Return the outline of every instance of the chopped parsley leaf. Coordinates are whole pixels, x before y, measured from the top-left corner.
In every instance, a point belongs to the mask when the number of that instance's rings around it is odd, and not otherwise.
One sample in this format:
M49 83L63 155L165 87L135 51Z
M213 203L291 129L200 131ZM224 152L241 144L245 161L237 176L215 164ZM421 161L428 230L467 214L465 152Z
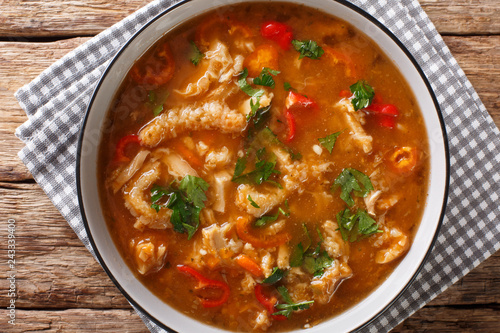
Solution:
M283 208L279 207L278 209L280 213L287 217L291 216L290 215L290 212L286 212Z
M262 227L266 225L270 222L276 221L279 215L279 212L274 215L266 215L262 216L258 219L256 221L254 225L256 227Z
M247 161L246 156L244 157L238 158L236 163L233 178L240 176L243 172L245 170Z
M316 277L321 276L324 272L326 268L330 267L333 263L334 259L329 257L326 251L319 252L319 253L314 256L306 256L304 259L304 269L309 273Z
M269 158L267 160L258 158L255 164L255 169L243 175L247 163L246 158L242 158L238 159L235 167L235 171L233 175L232 181L236 183L243 184L251 184L251 183L259 185L265 182L271 183L280 187L279 184L269 179L273 174L280 174L279 170L275 169L276 163L276 157L274 154L270 154Z
M153 114L155 117L159 115L159 114L163 112L164 106L163 108L163 104L161 104L157 106L153 109Z
M292 40L292 45L294 46L295 50L299 52L300 54L299 59L301 59L305 57L308 57L312 59L318 59L324 54L324 50L314 41L310 40L298 41L300 40Z
M278 210L278 212L274 215L264 215L257 219L254 225L256 227L262 227L266 225L270 222L276 221L280 213L284 215L285 217L289 217L290 216L290 212L286 212L283 208L279 207ZM259 208L261 207L256 207Z
M259 76L253 79L253 83L256 85L267 86L273 88L275 87L275 82L272 76L274 75L275 76L279 74L281 72L265 67L264 67L261 72Z
M203 59L205 55L200 51L196 44L192 41L190 41L190 43L192 47L192 54L190 58L190 61L196 66L197 66L199 62Z
M245 69L240 73L240 77L238 80L238 84L241 90L247 94L248 96L253 97L259 98L264 94L264 90L260 89L253 88L248 82L247 79L248 75L248 71L247 68L243 68Z
M289 82L284 82L284 89L287 91L295 91L297 90L293 88Z
M299 267L302 265L303 261L304 251L302 243L299 243L294 249L290 256L290 266L293 267Z
M158 97L157 93L152 90L148 92L148 100L150 104L151 107L153 107L153 114L155 117L162 113L164 110L164 104L166 100L169 96L169 92L160 92L160 97Z
M266 128L259 132L257 136L258 139L264 143L273 144L277 145L278 146L289 154L292 160L299 160L302 158L302 154L300 152L296 152L291 148L282 143L274 133L272 130L267 127Z
M271 115L270 111L271 107L271 105L270 105L266 107L259 108L251 118L251 121L253 121L253 125L255 130L261 130L269 119Z
M260 206L256 203L255 202L252 198L251 199L250 193L247 198L247 200L249 200L252 206L256 208L260 208Z
M356 112L357 111L367 107L371 104L374 97L374 90L365 80L361 80L350 86L350 90L353 95L351 102Z
M320 241L323 242L324 240L324 238L318 226L316 224L316 230L318 234Z
M150 90L149 92L148 90L148 99L150 103L155 103L156 99L156 94L154 90Z
M302 242L295 247L290 257L290 267L298 267L302 266L307 272L314 275L315 277L320 276L324 273L325 269L333 265L334 259L329 257L328 253L325 251L321 251L321 244L323 241L323 237L318 228L316 228L320 240L314 248L310 248L312 241L308 230L305 224L302 225L307 238L307 244L305 247Z
M184 177L175 188L172 183L169 187L163 187L158 185L154 185L151 190L151 207L158 212L163 207L171 209L172 213L170 220L176 232L188 234L188 240L190 240L199 227L199 217L201 209L205 207L204 203L207 199L205 192L210 186L201 178L189 175ZM160 203L164 197L168 198L165 204Z
M283 315L289 318L294 310L296 311L308 309L315 301L306 301L298 303L294 303L290 296L287 288L283 286L279 286L277 289L282 297L286 304L280 304L276 305L276 309L281 310L272 314L274 315Z
M338 137L342 132L343 131L339 131L339 132L334 133L327 136L323 138L319 138L318 140L322 146L326 148L330 154L332 153L334 146Z
M372 184L368 176L357 170L352 168L345 168L340 174L337 178L332 186L331 190L334 191L340 187L341 191L340 198L350 207L354 205L354 201L350 193L354 190L354 194L359 197L366 197L367 194L374 189ZM363 187L362 189L361 184Z
M347 208L337 214L337 220L342 237L346 241L354 242L358 240L369 236L373 234L383 232L379 229L375 220L369 216L369 214L364 210L358 209L354 215L349 208Z
M272 272L271 275L266 278L262 281L262 283L269 284L274 284L279 281L285 276L286 276L287 272L286 270L283 270L277 267L274 267Z

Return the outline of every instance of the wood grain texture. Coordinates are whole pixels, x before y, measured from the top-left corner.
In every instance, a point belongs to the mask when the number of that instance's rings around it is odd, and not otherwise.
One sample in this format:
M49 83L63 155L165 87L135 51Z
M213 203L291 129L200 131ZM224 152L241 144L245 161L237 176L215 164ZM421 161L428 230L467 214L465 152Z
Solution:
M19 88L33 80L44 70L57 60L90 38L74 38L50 43L0 42L0 138L0 181L20 181L33 178L29 172L18 158L17 153L23 146L22 142L14 136L15 129L27 120L26 115L13 95Z
M93 333L93 332L108 333L124 332L129 333L147 333L149 332L144 324L132 308L129 309L117 310L74 309L55 311L49 311L41 310L37 311L29 310L16 310L16 326L13 327L4 320L0 321L0 331L16 333L39 332L55 333L64 332ZM0 318L7 318L7 311L4 309L0 309Z
M0 183L0 204L3 208L0 212L0 221L16 220L16 260L18 299L16 305L22 308L42 309L51 308L128 308L128 303L80 241L70 227L37 184ZM7 290L6 269L0 273L0 290ZM8 303L8 297L6 293L0 293L0 306L5 307ZM6 249L2 246L0 250L0 258L6 258ZM7 244L4 233L1 234L0 244Z
M82 36L94 35L109 27L149 2L148 0L130 0L117 3L108 1L98 0L73 1L53 0L37 1L19 0L5 0L0 17L0 36L10 37L14 40L22 41L24 37ZM438 29L443 34L500 34L500 21L498 17L500 10L500 2L496 0L419 0L422 6Z
M5 0L0 15L0 36L12 37L12 41L23 41L23 37L81 36L88 36L97 34L126 17L151 1L147 0L131 0L116 2L117 1L94 0L73 1L61 0Z
M422 333L426 332L453 333L499 332L499 319L500 308L496 305L475 308L471 309L465 308L425 307L390 332L397 333Z

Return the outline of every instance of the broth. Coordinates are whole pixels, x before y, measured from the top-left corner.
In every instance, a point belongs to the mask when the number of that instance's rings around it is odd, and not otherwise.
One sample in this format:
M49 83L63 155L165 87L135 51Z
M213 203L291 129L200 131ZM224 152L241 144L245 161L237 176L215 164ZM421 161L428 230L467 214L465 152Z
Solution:
M101 201L110 232L121 254L139 280L161 299L182 312L207 324L235 331L281 331L311 327L355 305L384 281L405 255L420 221L426 200L429 171L429 151L424 122L411 91L396 67L371 40L346 22L311 8L285 3L245 3L224 7L192 19L169 32L138 60L125 79L108 114L108 129L100 146L98 171Z

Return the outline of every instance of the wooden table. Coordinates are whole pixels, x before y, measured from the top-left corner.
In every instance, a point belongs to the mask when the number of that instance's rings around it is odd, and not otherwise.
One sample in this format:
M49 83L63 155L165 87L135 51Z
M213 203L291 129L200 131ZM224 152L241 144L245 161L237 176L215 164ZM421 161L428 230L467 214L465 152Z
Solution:
M0 331L98 332L148 332L138 316L81 243L65 221L54 207L16 155L23 145L14 135L14 130L27 119L13 95L16 90L33 79L43 70L62 56L147 3L146 0L113 1L93 0L71 1L55 0L0 0L0 221L1 225L0 238L1 265L0 280ZM421 0L422 5L474 86L496 123L500 126L500 0ZM500 332L500 253L497 253L394 330L396 332ZM7 219L16 219L16 260L18 297L16 303L16 326L9 326L7 314L9 282L7 278Z

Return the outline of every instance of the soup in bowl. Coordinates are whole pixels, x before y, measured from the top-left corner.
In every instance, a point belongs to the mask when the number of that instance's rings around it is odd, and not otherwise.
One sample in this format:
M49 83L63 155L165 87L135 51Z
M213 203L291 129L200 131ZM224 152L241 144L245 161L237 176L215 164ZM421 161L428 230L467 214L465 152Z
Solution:
M447 180L447 154L443 127L431 90L416 64L398 42L359 11L343 3L316 1L305 6L299 2L235 2L224 6L191 0L159 16L134 37L115 58L97 88L83 127L78 170L79 192L87 228L101 263L126 296L157 322L177 331L216 330L269 332L302 329L348 331L367 323L398 296L416 274L435 238L445 204ZM97 129L98 145L90 145L91 128Z

